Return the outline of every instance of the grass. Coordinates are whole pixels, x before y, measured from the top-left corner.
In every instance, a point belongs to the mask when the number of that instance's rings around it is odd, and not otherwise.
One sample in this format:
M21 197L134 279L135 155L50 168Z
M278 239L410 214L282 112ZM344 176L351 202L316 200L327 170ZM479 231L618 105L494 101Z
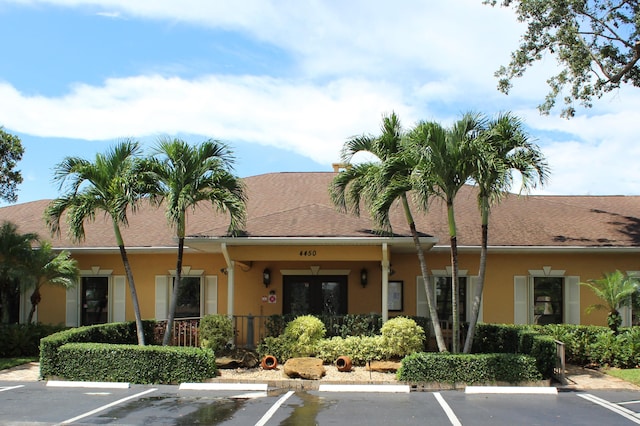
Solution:
M610 375L621 379L636 385L640 386L640 369L626 369L610 368L608 369L602 369L605 373Z
M38 357L20 357L16 358L0 358L0 370L2 370L17 366L31 362L38 361Z

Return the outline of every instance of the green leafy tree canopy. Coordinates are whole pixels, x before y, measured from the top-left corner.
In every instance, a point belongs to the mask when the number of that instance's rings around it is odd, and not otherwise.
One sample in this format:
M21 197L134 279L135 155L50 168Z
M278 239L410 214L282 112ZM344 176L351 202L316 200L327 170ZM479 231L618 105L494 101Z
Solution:
M559 97L563 97L564 106L560 115L566 118L574 116L576 102L587 108L592 106L593 99L620 87L623 83L640 87L640 70L637 65L640 55L639 24L640 26L639 1L611 0L484 0L485 4L513 7L519 21L527 24L527 29L522 37L520 47L511 54L509 65L500 67L496 74L499 79L498 90L509 93L514 78L521 77L530 66L542 59L545 53L555 56L560 66L560 71L547 80L550 90L542 104L538 108L543 114L548 114Z
M16 169L17 162L21 160L24 150L21 144L21 140L16 136L8 133L0 126L0 199L13 203L17 201L16 189L18 184L22 183L23 179L20 171Z

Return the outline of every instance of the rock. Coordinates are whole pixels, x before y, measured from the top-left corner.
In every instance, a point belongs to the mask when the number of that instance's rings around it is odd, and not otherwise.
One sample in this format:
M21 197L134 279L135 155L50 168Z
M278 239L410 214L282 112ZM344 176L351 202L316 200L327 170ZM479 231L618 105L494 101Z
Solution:
M395 372L401 367L401 362L395 361L372 361L365 366L368 371L372 371L386 373Z
M244 348L237 348L233 349L227 349L220 352L216 357L216 364L219 369L253 368L257 367L260 361L259 356L256 351Z
M322 360L318 358L308 357L302 358L292 358L286 361L284 365L284 374L291 378L298 378L313 380L320 380L326 373Z

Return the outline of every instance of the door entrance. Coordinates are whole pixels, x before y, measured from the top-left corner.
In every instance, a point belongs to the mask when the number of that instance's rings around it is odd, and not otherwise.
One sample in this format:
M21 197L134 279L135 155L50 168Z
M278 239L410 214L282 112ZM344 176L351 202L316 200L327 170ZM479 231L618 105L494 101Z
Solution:
M347 276L331 276L327 275L313 276L308 275L302 276L293 276L285 275L283 283L283 314L305 315L309 314L324 315L343 315L347 314Z

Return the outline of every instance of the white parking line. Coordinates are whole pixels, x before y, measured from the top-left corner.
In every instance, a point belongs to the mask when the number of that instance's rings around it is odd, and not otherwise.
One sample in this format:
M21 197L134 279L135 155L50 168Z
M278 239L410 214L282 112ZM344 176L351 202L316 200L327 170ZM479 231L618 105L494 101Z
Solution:
M444 411L453 426L462 426L462 424L448 404L439 392L434 392L434 396Z
M18 385L16 386L0 387L0 392L11 390L19 388L24 387L24 385Z
M594 403L601 406L622 416L628 419L637 424L640 424L640 419L637 413L598 397L594 395L589 394L585 394L579 393L578 396L584 399Z
M278 400L256 424L255 426L263 426L267 423L277 410L288 398L294 394L294 391L289 391Z
M157 390L157 388L153 388L143 392L123 398L106 405L97 408L93 410L70 419L64 421L56 425L56 426L68 424L73 423L79 420L97 413L104 410L132 399L134 399Z

